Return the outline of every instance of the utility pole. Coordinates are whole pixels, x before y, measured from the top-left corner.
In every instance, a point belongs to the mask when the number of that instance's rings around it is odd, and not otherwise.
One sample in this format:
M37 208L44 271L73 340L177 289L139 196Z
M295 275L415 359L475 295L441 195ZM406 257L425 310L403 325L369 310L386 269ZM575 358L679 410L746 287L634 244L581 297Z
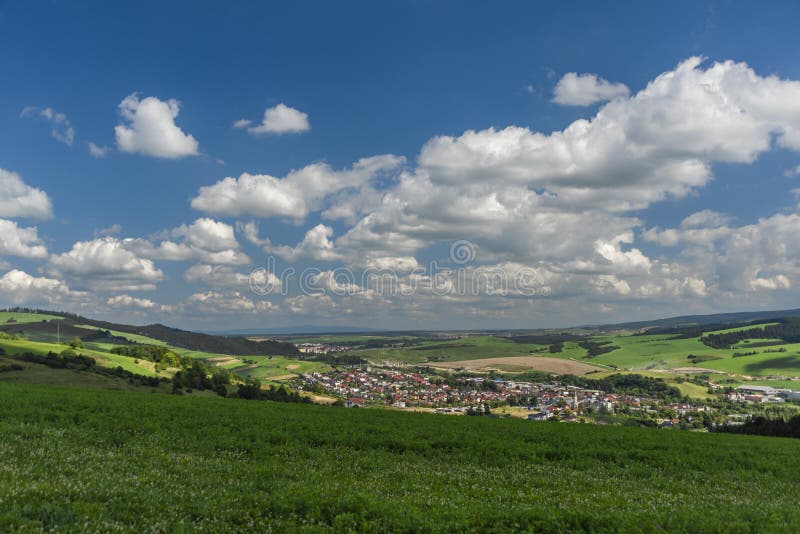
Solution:
M57 322L57 342L60 346L60 318Z

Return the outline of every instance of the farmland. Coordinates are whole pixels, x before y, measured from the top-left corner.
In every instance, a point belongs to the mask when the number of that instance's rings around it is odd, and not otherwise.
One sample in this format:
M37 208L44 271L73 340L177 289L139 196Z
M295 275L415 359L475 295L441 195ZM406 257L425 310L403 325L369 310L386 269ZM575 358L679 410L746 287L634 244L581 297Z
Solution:
M796 531L800 524L800 442L794 440L628 428L501 420L200 398L0 384L0 403L4 408L0 424L0 530L81 530L87 522L102 530L359 530L428 531L481 530L585 531L590 530Z
M490 335L478 335L433 342L425 342L405 347L396 348L392 347L360 350L358 355L371 360L378 361L383 359L403 361L409 363L422 363L430 360L441 361L453 361L501 357L529 356L531 353L546 350L541 344L516 343L510 340Z
M460 369L482 372L491 370L508 371L524 371L528 370L541 371L556 374L565 374L582 375L599 371L601 368L584 363L561 358L540 357L532 356L519 356L494 358L435 363L429 365L433 367L445 369Z
M610 372L643 374L664 379L692 398L707 398L710 384L688 383L684 378L692 374L713 375L712 381L732 385L750 382L799 390L800 382L789 379L800 378L800 344L758 334L752 339L745 337L729 347L715 348L703 342L700 336L738 333L750 331L763 333L765 328L775 328L781 322L768 322L750 325L703 330L698 329L695 337L676 333L650 334L634 331L597 332L586 329L532 335L454 333L443 339L436 339L430 334L411 335L380 338L384 346L373 347L378 338L365 336L360 340L351 334L343 335L340 342L334 334L317 338L306 336L293 340L318 343L323 349L359 357L376 365L408 365L485 373L490 372L516 373L530 371L577 374Z
M327 371L331 367L324 363L301 360L280 355L235 355L210 352L174 346L159 338L134 332L138 330L158 332L173 332L167 328L133 327L126 325L117 325L120 329L98 327L103 322L67 315L63 317L54 314L11 311L1 312L0 318L6 318L0 325L5 328L5 332L0 332L0 349L11 355L26 353L45 355L52 352L57 354L68 347L63 344L77 337L81 339L80 353L94 359L98 366L113 369L119 368L134 374L149 377L171 377L178 369L170 368L157 370L154 362L113 353L115 348L129 344L151 345L166 348L178 355L206 362L212 366L224 367L242 380L249 378L268 381L285 380L296 377L300 373L312 371ZM267 341L272 347L281 348L287 344ZM225 342L216 340L210 346L225 346ZM33 375L42 377L49 376L46 372ZM198 338L202 341L212 336L203 335ZM185 338L191 339L194 334L187 332Z
M23 312L0 311L0 324L13 323L26 323L39 322L47 320L58 319L59 317L53 315Z

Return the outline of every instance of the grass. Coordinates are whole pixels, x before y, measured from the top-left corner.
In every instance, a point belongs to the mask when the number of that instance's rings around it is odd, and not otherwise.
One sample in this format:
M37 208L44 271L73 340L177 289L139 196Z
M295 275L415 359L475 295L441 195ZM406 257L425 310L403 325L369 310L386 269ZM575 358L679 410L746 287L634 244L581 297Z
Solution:
M800 440L557 423L533 423L523 420L441 416L365 409L357 410L248 401L0 384L0 531L338 531L448 532L459 531L538 531L542 532L619 531L794 532L800 528Z
M780 375L795 376L800 374L800 354L798 350L800 346L794 344L782 346L794 349L786 352L760 353L755 355L719 360L711 362L704 362L704 366L709 368L737 374L757 376L772 375Z
M302 373L321 372L326 372L332 369L329 365L319 362L297 360L278 356L269 357L263 356L251 356L242 358L246 360L255 362L251 364L244 363L240 366L234 367L226 367L242 376L264 380L274 379L275 377L293 375L298 375Z
M143 390L142 386L133 385L122 379L116 377L106 376L100 374L70 369L55 369L44 365L21 361L0 356L0 365L10 365L14 364L24 367L19 371L8 371L0 373L0 382L23 384L32 384L67 387L90 388L97 388L113 390ZM161 388L143 388L149 391L169 391L165 386Z
M0 311L0 324L6 324L12 318L18 323L27 323L47 321L54 319L61 319L61 317L51 315L31 313L24 313Z
M528 356L533 353L547 356L547 348L537 344L518 343L505 339L493 336L470 336L464 338L425 343L411 347L370 349L355 351L353 353L369 360L379 362L384 360L399 361L410 363L423 363L432 358L441 358L441 361L454 361L500 357L521 356Z
M146 376L154 376L156 375L152 362L141 360L136 364L132 358L86 348L76 349L76 352L94 358L98 365L106 367L121 367L126 370L134 373ZM57 344L25 340L18 340L0 339L0 347L8 354L17 354L25 352L30 352L42 355L52 352L58 353L70 347Z
M740 331L758 329L763 330L767 326L773 326L781 323L774 322L767 323L752 325L748 325L737 327L719 330L714 331L704 332L704 335L715 334L720 334L738 332Z
M800 344L786 344L756 347L740 346L729 349L713 349L703 344L697 338L681 339L671 335L615 335L615 336L595 336L594 341L606 341L621 348L584 361L598 364L615 365L622 369L639 372L650 370L665 370L683 367L695 367L716 370L732 374L755 376L784 375L789 376L800 376ZM746 350L759 353L751 356L733 357L734 353L740 353ZM689 360L688 355L695 355L697 359ZM775 352L784 347L786 352Z
M157 339L142 335L112 330L108 331L114 336L126 338L133 343L163 346L167 346L166 342ZM77 327L94 331L98 330L98 327L86 325L74 325Z

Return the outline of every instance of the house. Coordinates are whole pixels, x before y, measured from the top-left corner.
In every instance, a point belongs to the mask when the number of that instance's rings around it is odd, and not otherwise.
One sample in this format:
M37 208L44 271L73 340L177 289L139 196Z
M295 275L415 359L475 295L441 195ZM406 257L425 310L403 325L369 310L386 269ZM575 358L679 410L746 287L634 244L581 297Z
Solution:
M543 413L529 414L527 417L528 420L533 421L544 421L549 419L552 417L552 413L544 412Z
M351 398L345 401L345 407L349 408L353 408L362 407L364 402L364 400L359 398Z

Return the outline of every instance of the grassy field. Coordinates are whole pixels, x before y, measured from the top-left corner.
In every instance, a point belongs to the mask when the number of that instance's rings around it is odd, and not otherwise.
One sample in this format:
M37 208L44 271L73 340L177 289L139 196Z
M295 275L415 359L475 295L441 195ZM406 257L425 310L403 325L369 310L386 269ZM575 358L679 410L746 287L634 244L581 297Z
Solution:
M125 370L138 374L146 376L156 376L152 362L141 360L137 363L131 358L110 353L87 348L77 349L77 352L95 359L98 365L112 368L121 367ZM33 341L0 339L0 347L8 354L17 354L25 352L30 352L42 355L52 352L58 353L70 347L63 345Z
M319 372L325 372L332 369L329 365L319 362L299 360L282 356L249 356L233 357L228 355L178 349L173 350L180 355L205 361L210 364L218 364L244 378L255 378L263 381L274 380L282 380L297 377L300 373Z
M600 371L601 368L584 363L561 358L530 356L510 357L466 360L451 362L432 363L427 365L441 369L452 369L482 372L493 370L509 372L518 372L531 370L559 374L583 375Z
M114 336L126 338L133 343L142 344L146 344L162 346L167 346L166 342L142 335L112 330L108 331ZM99 330L97 327L86 325L74 325L79 328L84 328L93 331Z
M750 347L744 345L729 349L713 349L703 344L697 338L687 339L680 339L670 335L618 335L594 337L594 341L608 341L619 349L585 360L589 363L615 365L624 370L639 371L695 367L720 371L732 374L752 376L784 375L789 376L800 376L800 344L784 344L772 346ZM754 355L733 357L744 352L758 352ZM697 359L689 359L690 355L694 355ZM776 352L783 347L784 352Z
M0 382L23 384L31 384L86 388L97 388L113 390L139 391L143 390L169 392L169 388L165 385L157 388L147 388L131 384L125 380L116 377L106 376L100 374L70 369L54 369L44 365L16 360L11 358L0 356L0 365L16 365L21 366L23 370L0 372Z
M558 423L533 423L523 420L441 416L364 409L358 410L225 399L36 387L0 383L0 531L291 531L500 532L530 530L545 532L616 531L796 532L800 526L800 440Z
M719 330L704 332L704 335L715 334L720 334L736 332L747 330L759 329L762 330L767 326L774 326L780 323L772 322L771 323L767 323L751 325L748 325L737 327Z
M18 323L23 323L40 322L45 320L60 319L61 317L50 315L30 313L10 312L0 312L0 324L6 324L11 319Z
M421 344L412 347L369 349L353 352L356 354L371 361L379 362L383 360L402 361L409 363L423 363L433 358L443 361L454 361L501 357L528 356L532 353L546 352L547 348L537 344L518 343L505 339L493 336L471 336L462 338Z

